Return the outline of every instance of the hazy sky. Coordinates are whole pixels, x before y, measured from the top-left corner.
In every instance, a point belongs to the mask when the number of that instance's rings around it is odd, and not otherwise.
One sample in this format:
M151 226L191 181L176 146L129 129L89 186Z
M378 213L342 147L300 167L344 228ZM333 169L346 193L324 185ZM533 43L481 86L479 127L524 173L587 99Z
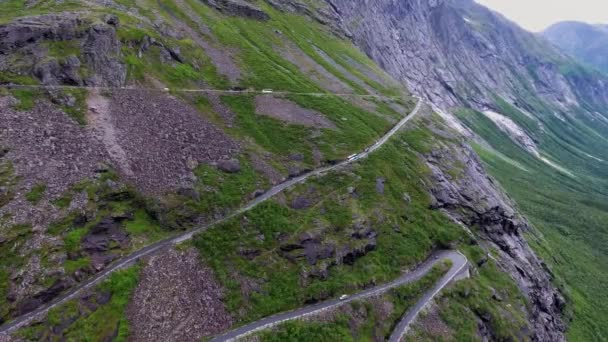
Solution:
M477 2L495 10L501 13L521 26L531 31L541 31L552 24L559 21L570 20L582 21L592 23L601 23L608 24L608 0L476 0Z

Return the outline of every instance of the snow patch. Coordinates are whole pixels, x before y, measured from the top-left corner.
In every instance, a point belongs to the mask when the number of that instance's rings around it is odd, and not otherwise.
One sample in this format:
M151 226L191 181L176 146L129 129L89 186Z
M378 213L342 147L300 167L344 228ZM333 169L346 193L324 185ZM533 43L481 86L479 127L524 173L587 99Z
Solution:
M559 171L571 177L576 178L574 174L570 171L556 163L552 161L547 158L543 157L539 157L542 161Z
M482 113L495 123L501 131L508 135L511 139L527 151L536 157L540 157L537 146L530 136L520 127L511 119L501 114L489 110Z

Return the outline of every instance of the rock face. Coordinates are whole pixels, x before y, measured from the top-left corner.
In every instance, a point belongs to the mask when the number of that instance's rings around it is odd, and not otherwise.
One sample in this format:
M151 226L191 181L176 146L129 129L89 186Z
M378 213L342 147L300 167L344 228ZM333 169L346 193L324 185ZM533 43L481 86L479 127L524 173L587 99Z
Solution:
M224 172L229 173L237 173L241 171L240 163L238 160L234 159L229 159L231 160L223 160L218 162L217 165L218 169L219 169Z
M229 15L245 17L260 20L267 20L271 18L263 11L256 6L249 2L245 0L203 0L204 3L215 8L220 11Z
M337 241L333 239L326 239L326 234L322 232L306 232L301 234L293 240L285 243L280 246L279 255L293 262L297 262L304 259L310 267L310 270L301 275L305 278L317 278L326 279L329 275L330 268L337 265L353 265L357 259L376 249L377 243L376 239L377 235L376 231L369 226L363 223L357 223L350 229Z
M486 247L493 247L499 251L498 263L516 282L521 291L530 299L529 319L532 338L537 341L565 341L564 332L566 327L561 318L565 303L564 298L552 284L551 277L544 264L533 252L522 234L529 229L529 225L524 218L517 216L512 205L501 192L492 179L488 177L475 153L467 146L462 145L456 149L436 149L425 157L432 172L433 184L431 190L434 208L444 210L454 219L468 227L472 227L481 238ZM450 170L457 165L465 165L460 179L454 179L450 175Z
M428 1L406 0L400 1L368 0L363 7L360 2L345 0L326 0L329 6L339 17L339 24L343 31L352 34L354 42L391 75L407 83L411 90L446 108L463 104L479 107L492 106L494 93L509 99L521 98L531 93L564 108L584 101L595 106L606 106L608 102L608 83L605 77L583 73L562 73L563 67L573 63L570 59L554 48L551 44L524 30L497 14L471 0L440 0Z
M56 85L119 86L125 85L127 71L126 66L121 61L121 45L116 36L117 18L110 18L105 22L93 24L76 13L62 13L20 18L6 25L0 25L0 58L0 72L8 72L20 75L30 75L39 79L43 84ZM49 56L48 48L41 44L43 41L70 46L79 51L78 55L58 56ZM20 59L20 63L10 63L16 57ZM87 73L81 72L82 67L86 67Z

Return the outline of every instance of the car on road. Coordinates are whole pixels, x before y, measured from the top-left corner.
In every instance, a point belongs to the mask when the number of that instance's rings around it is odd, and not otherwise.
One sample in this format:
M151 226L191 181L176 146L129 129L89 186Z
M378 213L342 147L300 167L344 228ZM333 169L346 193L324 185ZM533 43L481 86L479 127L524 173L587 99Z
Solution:
M354 155L350 155L347 159L349 161L351 161L357 158L359 156L356 154L352 154Z
M262 93L267 94L273 93L273 90L271 89L264 89L263 88Z
M342 301L346 300L349 296L345 294L344 294L338 298L340 299L338 300Z

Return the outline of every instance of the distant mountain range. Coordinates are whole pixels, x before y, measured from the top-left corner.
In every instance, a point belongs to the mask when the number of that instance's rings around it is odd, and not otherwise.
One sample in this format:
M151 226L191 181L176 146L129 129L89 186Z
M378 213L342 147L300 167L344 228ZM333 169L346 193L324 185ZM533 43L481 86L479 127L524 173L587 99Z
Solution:
M608 25L593 25L580 22L569 21L567 22L561 22L551 26L542 33L546 38L569 54L586 64L594 67L604 72L608 73Z

